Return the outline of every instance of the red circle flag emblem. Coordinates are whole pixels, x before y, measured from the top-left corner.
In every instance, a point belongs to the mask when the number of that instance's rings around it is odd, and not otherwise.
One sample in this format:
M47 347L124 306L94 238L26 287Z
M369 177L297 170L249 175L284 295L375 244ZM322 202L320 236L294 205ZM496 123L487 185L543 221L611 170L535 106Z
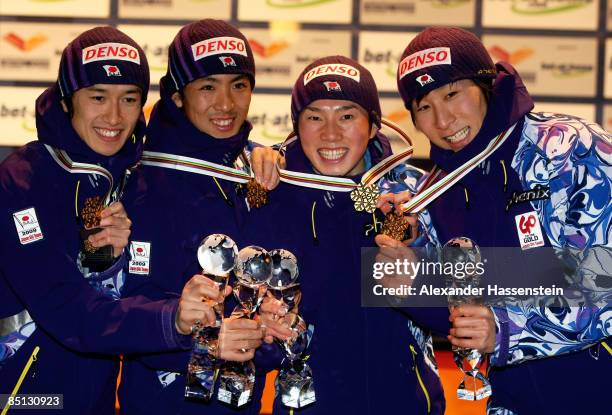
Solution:
M26 215L27 216L23 216L22 218L22 221L27 222L30 218L30 217Z

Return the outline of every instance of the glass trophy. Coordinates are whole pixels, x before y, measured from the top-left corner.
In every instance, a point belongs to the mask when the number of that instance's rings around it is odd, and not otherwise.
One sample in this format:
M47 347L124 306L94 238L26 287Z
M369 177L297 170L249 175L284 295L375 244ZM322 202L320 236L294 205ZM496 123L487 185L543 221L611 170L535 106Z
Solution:
M288 312L282 319L282 323L292 330L293 336L285 341L279 342L285 353L277 379L278 392L284 405L291 408L301 408L316 401L312 371L306 363L307 356L304 355L312 335L303 319L297 312L298 306L301 299L301 291L297 281L299 274L296 257L289 251L282 249L274 249L270 254L272 261L272 276L268 284L268 292L287 307Z
M480 276L474 272L466 272L465 264L470 263L474 264L473 270L476 264L481 262L482 258L479 247L470 239L465 237L459 237L449 240L442 248L442 261L446 269L446 264L452 264L454 270L459 269L456 265L461 264L462 273L456 272L446 277L446 286L454 288L477 288L480 284ZM482 353L475 349L462 348L453 346L454 361L465 376L457 388L457 398L464 400L480 400L490 396L492 392L491 386L485 375L480 370L486 358ZM483 304L484 300L481 295L464 295L452 294L448 296L449 309L464 304ZM472 292L479 292L476 290L468 290Z
M233 289L234 294L239 304L232 313L233 318L251 318L261 303L266 292L267 283L271 276L271 261L270 256L266 250L257 246L248 246L239 251L234 273L237 279ZM225 362L223 368L219 383L219 388L217 396L218 400L237 408L247 404L252 399L255 380L255 366L252 360L245 362Z
M212 306L215 314L215 325L211 327L206 327L196 324L193 331L194 342L188 367L185 393L185 397L197 400L208 401L213 397L215 381L222 360L215 357L218 343L218 336L224 311L223 303L214 302ZM213 280L218 286L220 292L224 292L230 273L234 268L238 254L238 250L234 241L226 235L218 234L212 234L203 239L197 251L197 256L203 275Z

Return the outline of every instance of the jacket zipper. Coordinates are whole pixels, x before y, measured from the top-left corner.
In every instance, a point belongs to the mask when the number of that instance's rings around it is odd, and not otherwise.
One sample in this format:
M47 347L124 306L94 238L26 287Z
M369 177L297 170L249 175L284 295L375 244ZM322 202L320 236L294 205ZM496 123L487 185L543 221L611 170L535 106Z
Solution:
M14 398L17 394L20 388L22 383L30 369L31 365L37 360L37 355L41 347L36 346L33 351L22 372L11 394L9 399L5 405L4 409L0 415L5 415L8 411L10 407L10 398Z
M410 348L413 358L414 366L418 381L421 388L422 389L426 399L427 403L427 413L429 414L431 411L431 403L429 394L424 384L420 374L418 366L416 357L418 354L413 345L411 343Z

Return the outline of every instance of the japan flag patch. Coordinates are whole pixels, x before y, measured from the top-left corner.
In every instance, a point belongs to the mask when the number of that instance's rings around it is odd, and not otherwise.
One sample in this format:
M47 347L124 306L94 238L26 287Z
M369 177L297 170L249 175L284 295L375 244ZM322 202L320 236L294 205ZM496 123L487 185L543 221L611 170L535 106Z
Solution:
M130 256L131 258L129 262L129 273L141 275L149 275L150 269L150 263L151 243L149 242L132 241L130 247Z
M27 209L13 213L13 217L19 239L21 244L24 245L43 239L43 234L34 208L32 207Z
M422 86L424 86L430 83L434 82L434 79L429 75L427 73L416 78L416 81Z
M223 64L224 67L232 66L235 67L237 66L234 59L230 56L220 56L219 58Z
M119 68L115 65L103 65L104 70L105 70L108 77L118 77L122 76L120 71Z
M328 92L334 92L332 91L343 92L339 83L335 81L325 81L323 83Z

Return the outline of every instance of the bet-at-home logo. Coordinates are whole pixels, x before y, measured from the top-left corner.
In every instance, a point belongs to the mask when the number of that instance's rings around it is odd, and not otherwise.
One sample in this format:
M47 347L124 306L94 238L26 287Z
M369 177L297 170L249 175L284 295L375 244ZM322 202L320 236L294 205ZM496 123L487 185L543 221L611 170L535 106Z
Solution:
M548 14L568 12L571 11L588 6L592 3L592 0L512 0L512 11L517 14L525 15Z

